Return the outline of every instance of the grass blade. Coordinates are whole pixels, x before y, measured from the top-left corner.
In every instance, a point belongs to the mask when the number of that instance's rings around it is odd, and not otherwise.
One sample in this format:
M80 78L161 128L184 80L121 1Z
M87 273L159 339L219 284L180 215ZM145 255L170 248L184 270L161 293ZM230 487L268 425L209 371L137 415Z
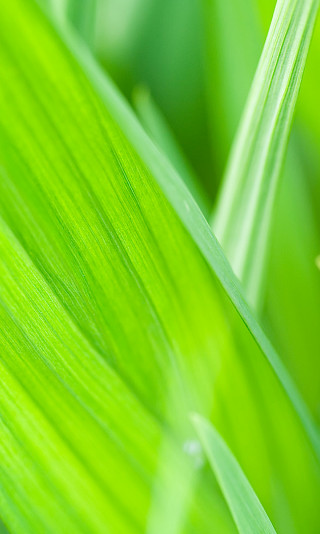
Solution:
M181 178L183 179L195 199L206 216L209 214L209 201L206 197L205 193L202 188L178 144L165 119L153 100L147 88L139 86L135 89L133 97L134 104L137 110L139 118L149 134L162 151L166 154Z
M274 200L276 207L273 213L269 231L270 253L266 253L265 263L263 267L257 308L267 313L261 315L265 324L269 325L269 333L281 356L293 375L312 413L318 418L318 396L320 371L318 373L320 345L316 324L320 322L320 279L314 268L314 259L317 253L319 239L316 218L317 210L313 208L311 198L316 196L310 192L310 178L317 175L317 169L313 166L308 177L302 161L302 133L299 128L302 119L301 113L289 147L285 168L282 174L280 191ZM229 147L244 104L244 88L248 93L255 66L254 61L259 53L261 42L257 17L253 17L253 6L248 11L246 0L238 0L232 6L219 0L206 1L206 8L204 13L209 35L208 68L210 72L210 92L221 104L220 112L227 119L219 123L218 139L225 138L223 152ZM304 109L309 99L299 97L300 108ZM308 354L308 365L300 358L303 353ZM308 58L309 73L313 66ZM218 85L220 94L214 95ZM225 60L220 64L220 57ZM210 97L211 106L214 99ZM228 131L224 134L226 126Z
M267 515L260 502L238 463L230 450L216 429L204 418L194 413L192 420L210 463L212 468L216 475L232 513L240 534L275 534L275 531Z
M278 0L272 23L234 145L227 169L213 222L214 230L228 257L236 274L241 280L251 303L255 304L258 297L268 244L270 224L278 181L287 143L294 110L319 5L317 0L311 0L302 3L295 0Z

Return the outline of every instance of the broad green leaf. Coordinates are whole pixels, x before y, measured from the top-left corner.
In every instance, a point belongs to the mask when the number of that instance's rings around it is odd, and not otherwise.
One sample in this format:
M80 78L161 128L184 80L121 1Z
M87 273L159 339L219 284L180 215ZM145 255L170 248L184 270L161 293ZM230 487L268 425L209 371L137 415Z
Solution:
M191 418L205 451L211 466L219 482L229 506L240 534L275 534L275 531L267 515L254 491L234 456L229 448L212 424L204 418L197 414L193 414Z
M173 437L165 434L151 412L145 408L79 330L50 287L6 225L1 222L1 325L0 340L2 351L1 365L2 389L0 400L1 406L1 510L7 522L18 532L55 532L59 529L71 532L139 532L145 528L146 515L152 490L152 477L157 467L157 448L162 439L166 439L167 449L179 476L174 478L172 472L165 471L167 483L175 488L177 497L185 480L184 469L193 470L189 458L175 447ZM214 516L225 526L223 507ZM123 493L123 487L135 500L128 499ZM205 528L200 520L198 527L201 532ZM198 503L202 515L205 509Z
M85 69L99 93L128 138L143 160L148 166L182 222L194 240L206 260L212 269L245 323L282 384L307 430L315 449L319 451L319 436L308 413L305 405L291 379L244 298L242 290L222 250L202 215L176 173L164 158L142 129L129 108L114 87L112 83L100 70L89 54L83 49L81 57L76 41L65 35L69 45Z
M294 0L278 0L272 23L233 148L227 169L213 222L215 232L227 255L236 274L242 281L250 302L255 304L258 298L269 238L270 225L274 204L274 199L278 186L278 180L288 139L293 114L319 5L317 0L301 2Z
M317 452L318 433L299 395L245 301L239 285L202 214L179 177L150 140L109 80L103 75L82 42L73 37L59 37L33 1L14 0L2 5L0 63L1 245L1 340L4 387L1 396L1 454L5 461L1 473L1 511L6 523L18 532L63 532L145 532L166 458L161 455L172 439L174 461L168 464L175 478L172 487L181 487L181 505L177 521L183 532L210 532L210 524L218 518L230 530L222 503L208 513L206 507L211 486L204 470L199 468L194 478L184 471L183 444L195 438L187 418L191 409L211 414L216 426L232 445L269 514L284 494L291 519L300 531L305 524L310 531L316 531L319 473L306 432ZM291 472L294 464L301 465L298 473ZM302 478L306 487L300 496Z

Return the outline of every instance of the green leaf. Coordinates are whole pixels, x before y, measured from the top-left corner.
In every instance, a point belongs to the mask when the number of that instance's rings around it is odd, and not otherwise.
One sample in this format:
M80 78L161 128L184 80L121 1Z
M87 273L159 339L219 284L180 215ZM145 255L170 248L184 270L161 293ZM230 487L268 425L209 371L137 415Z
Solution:
M132 112L111 82L101 71L86 50L79 48L79 44L69 35L64 34L65 39L90 77L94 85L106 104L107 108L111 110L114 118L123 130L137 152L149 168L183 224L197 245L240 315L252 334L263 355L265 356L288 395L302 421L320 459L320 439L318 429L316 429L305 404L283 364L261 328L245 299L241 287L233 273L217 241L200 211L197 207L188 191L175 171L168 163L143 130Z
M313 198L301 158L299 141L301 137L297 131L297 136L292 139L291 151L289 151L287 165L279 193L279 198L275 212L271 237L271 246L266 297L264 321L268 328L285 364L294 378L307 404L319 422L319 408L320 366L318 355L320 351L320 340L317 334L317 326L320 321L320 278L314 263L319 249L319 231L317 221L317 211L312 203ZM303 354L307 355L307 363L301 356Z
M280 189L274 198L274 208L268 231L270 244L262 268L259 301L257 306L260 310L263 323L268 326L268 333L298 385L305 400L315 416L319 418L319 407L318 396L320 375L319 364L320 340L317 334L317 325L320 321L320 278L314 267L314 259L318 253L319 233L317 226L317 210L312 199L316 198L311 189L313 177L319 173L312 158L308 156L310 171L305 164L304 139L300 124L304 117L300 115L295 123L285 167L280 177ZM221 102L219 113L227 118L219 123L218 139L224 138L224 128L228 125L226 138L223 143L228 147L235 132L235 124L239 120L244 102L244 90L249 87L255 66L254 62L260 49L261 39L259 32L258 17L254 15L254 6L248 6L247 0L238 0L231 4L217 0L206 1L205 17L209 44L208 57L210 80L210 106ZM308 103L308 99L301 94L298 104L303 109ZM308 56L307 71L315 70ZM308 366L302 358L301 354L308 354ZM316 42L313 42L311 53L314 55ZM267 6L260 4L260 11ZM220 92L216 96L217 86ZM213 115L217 111L214 106Z
M212 468L219 482L229 506L237 526L240 534L275 534L275 531L267 515L254 491L243 472L240 466L230 450L216 429L204 418L194 413L192 420Z
M6 523L17 532L145 532L151 510L171 510L172 494L165 488L180 488L175 526L187 532L208 533L213 520L232 533L225 507L203 469L191 466L182 446L195 436L187 417L191 409L211 413L216 426L229 440L268 509L274 509L284 493L293 524L315 530L318 518L319 473L305 431L318 452L318 433L298 393L243 298L242 290L204 218L187 189L161 152L154 146L118 92L99 69L84 44L68 31L68 37L59 36L33 1L15 0L2 6L0 61L0 142L1 280L1 362L4 385L1 395L1 454L6 460L1 469L1 510ZM207 512L209 497L219 504ZM291 472L295 462L302 467L298 473ZM301 497L300 483L302 477L306 486Z
M310 190L310 178L318 174L317 168L313 165L310 170L310 177L303 158L303 135L299 128L301 120L305 117L300 116L299 124L295 124L285 168L280 178L280 190L274 198L274 208L269 230L270 249L266 254L262 270L258 308L267 313L261 314L264 324L268 325L268 333L298 385L305 400L315 416L319 418L318 396L320 375L319 366L320 339L317 333L317 325L320 321L320 278L314 268L314 259L318 251L319 236L315 206L311 199L315 197ZM235 128L235 122L239 119L243 104L243 88L249 87L254 58L260 49L259 26L251 8L247 10L247 1L243 0L230 4L216 0L207 2L205 13L210 43L209 51L210 91L221 103L220 113L230 119L219 122L219 139L223 138L224 127L228 124L228 134L225 143L229 147ZM303 110L308 99L299 97L299 103ZM303 353L308 354L308 366L301 357ZM224 58L224 62L212 62L212 58ZM308 70L315 70L308 57ZM220 94L215 96L216 86L220 87ZM315 43L313 42L312 49L314 55Z
M66 8L67 16L81 37L90 48L94 48L95 39L96 21L98 2L98 0L68 0Z
M70 0L38 0L40 5L44 6L45 8L49 10L51 14L55 19L59 21L59 24L65 24L65 23L67 19L67 13L68 7L70 3Z
M319 5L317 0L302 2L294 0L278 0L272 23L251 90L243 117L236 137L219 198L213 224L215 232L229 259L235 272L242 281L249 300L253 305L257 302L269 239L270 223L272 216L279 175L283 161L294 110Z
M206 41L206 71L209 87L207 99L207 105L209 112L213 149L216 154L222 172L247 98L255 71L257 67L262 47L262 39L257 10L257 0L234 0L230 2L224 2L220 0L203 0L203 13Z
M179 146L165 119L153 100L148 89L142 86L135 88L133 95L133 101L139 117L143 125L150 136L159 147L168 157L173 166L185 183L205 215L209 215L209 201L189 164Z

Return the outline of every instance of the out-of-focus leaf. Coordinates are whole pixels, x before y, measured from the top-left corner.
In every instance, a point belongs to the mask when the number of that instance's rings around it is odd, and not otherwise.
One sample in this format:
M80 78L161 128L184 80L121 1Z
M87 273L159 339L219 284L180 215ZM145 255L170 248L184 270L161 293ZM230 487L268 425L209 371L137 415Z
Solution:
M318 326L320 322L320 277L315 264L315 259L319 251L320 233L317 223L317 216L312 203L312 192L306 179L299 149L299 137L293 137L285 172L279 193L279 198L274 215L270 256L268 268L268 283L266 289L266 298L264 320L285 363L294 377L305 400L316 418L320 420L319 402L320 380L320 339L318 333Z
M197 0L102 0L98 24L99 32L99 44L98 57L125 96L130 100L132 92L136 86L142 84L148 87L157 106L162 110L170 127L200 180L203 187L210 195L210 199L217 185L213 183L211 168L213 163L205 101L205 78L203 48L203 30L201 16L201 3Z
M95 43L96 27L97 9L99 0L67 0L67 5L66 9L68 18L89 47L93 48Z
M208 87L207 94L207 104L209 112L213 148L216 160L218 160L220 174L222 172L246 101L255 71L257 67L262 46L262 40L259 29L259 20L256 0L234 0L227 2L220 0L203 0L203 15L206 37L206 74Z
M190 166L179 146L165 119L153 100L148 89L139 85L135 90L133 96L133 100L140 119L142 123L151 137L169 159L180 176L184 181L205 215L209 215L209 200L203 190L201 185Z

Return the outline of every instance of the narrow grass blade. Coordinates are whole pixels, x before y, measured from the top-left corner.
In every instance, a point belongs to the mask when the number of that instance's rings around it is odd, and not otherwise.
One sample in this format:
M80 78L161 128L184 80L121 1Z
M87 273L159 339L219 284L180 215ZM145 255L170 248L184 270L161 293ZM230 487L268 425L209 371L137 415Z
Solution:
M67 15L69 19L81 37L86 43L90 48L94 48L95 37L96 23L97 10L98 0L68 0L67 9Z
M140 119L150 136L169 159L172 164L180 176L184 181L205 215L209 215L209 202L201 186L178 144L165 119L153 100L148 89L139 85L135 90L133 96L133 101L138 113Z
M235 272L244 285L249 300L254 306L258 297L268 243L270 225L279 176L284 156L295 106L319 5L317 0L302 2L295 0L278 0L272 23L247 103L241 124L231 154L213 222L214 231L227 254Z
M269 325L269 333L298 385L305 400L315 417L319 418L318 397L320 375L319 366L320 341L316 326L320 321L320 279L314 268L314 259L317 253L319 238L316 216L317 210L311 201L315 196L310 189L310 182L318 173L316 165L306 169L302 162L303 136L300 130L305 116L300 113L288 152L285 167L280 180L280 190L274 199L275 206L268 231L270 243L260 275L261 282L255 305L265 324ZM205 3L204 14L208 36L208 74L210 87L208 107L212 107L215 101L222 102L218 112L215 105L212 111L215 139L223 139L222 153L226 153L230 145L245 102L244 90L248 92L262 43L257 16L254 16L254 4L248 9L247 0L237 0L231 4L217 0L210 0ZM311 100L306 96L299 99L300 108L303 112ZM309 72L315 70L308 57ZM307 364L300 354L308 354ZM215 125L221 115L226 119ZM315 57L315 42L311 48ZM314 158L310 157L309 167ZM260 4L260 11L265 6Z
M275 531L267 515L253 489L244 474L240 466L230 450L216 429L204 418L199 415L195 414L191 418L203 446L209 461L221 487L229 506L237 526L240 534L275 534Z

